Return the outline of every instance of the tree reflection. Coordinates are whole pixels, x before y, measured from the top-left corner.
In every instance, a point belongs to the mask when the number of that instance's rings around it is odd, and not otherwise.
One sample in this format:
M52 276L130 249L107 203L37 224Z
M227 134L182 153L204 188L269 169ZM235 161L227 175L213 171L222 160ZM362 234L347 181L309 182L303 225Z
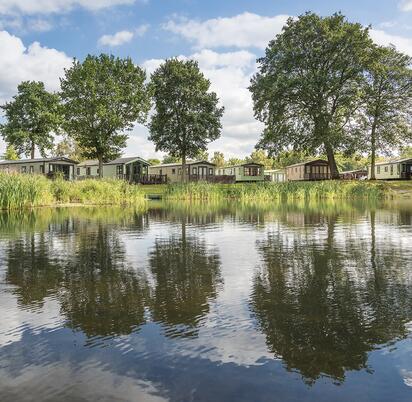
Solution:
M171 336L196 336L198 332L199 321L208 313L210 299L216 298L218 285L221 281L220 272L220 259L218 254L212 250L209 250L205 242L197 236L186 236L186 221L182 222L181 236L172 236L165 240L157 239L150 255L150 267L156 282L151 303L151 309L154 320L162 322L166 327L166 335Z
M58 290L63 278L63 274L52 250L52 240L49 233L41 232L43 233L29 233L24 235L16 241L9 241L6 249L5 262L8 268L6 272L6 281L15 286L14 292L17 296L17 300L22 307L38 308L42 306L46 297L52 295Z
M146 279L132 270L127 265L124 247L117 236L116 232L108 230L107 226L99 224L96 230L86 230L82 233L77 233L77 253L66 265L64 282L65 290L61 298L62 309L68 320L68 326L81 329L88 337L127 334L144 323L145 300L148 296L148 284Z
M49 223L49 230L24 234L17 238L9 241L5 251L6 281L15 286L13 291L18 297L19 304L27 308L41 308L47 296L53 295L60 303L62 315L67 319L66 326L82 330L88 337L127 334L139 327L145 320L145 306L149 297L149 285L144 275L136 272L126 260L125 247L119 236L119 229L106 223L68 218L57 223ZM134 214L127 218L134 228L139 228L143 231L147 224L147 220Z
M265 241L259 244L264 269L254 279L251 307L261 329L265 334L271 352L282 358L288 370L298 370L309 384L323 374L340 382L344 380L346 371L367 368L367 353L380 345L406 336L405 322L412 317L412 288L409 280L403 273L407 268L400 248L394 248L387 242L376 245L374 215L371 219L371 238L356 242L356 238L336 241L335 228L336 216L330 216L323 233L313 233L314 228L307 228L305 233L285 234L281 232L270 233Z

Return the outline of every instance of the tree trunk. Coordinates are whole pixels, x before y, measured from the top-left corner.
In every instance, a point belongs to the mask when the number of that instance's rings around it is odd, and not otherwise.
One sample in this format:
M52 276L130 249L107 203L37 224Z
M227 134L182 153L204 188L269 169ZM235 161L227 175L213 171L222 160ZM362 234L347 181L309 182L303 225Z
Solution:
M371 168L370 166L371 171L370 176L370 180L376 180L375 170L376 158L376 122L374 121L371 132Z
M35 144L33 141L31 144L31 159L34 159L35 157Z
M98 158L99 162L99 178L102 179L103 177L103 159L101 155L100 154Z
M340 178L339 173L334 154L333 150L331 146L327 144L325 144L325 148L328 160L330 170L331 174L331 178L335 180Z
M182 182L185 183L186 183L186 155L187 154L183 153L182 158Z

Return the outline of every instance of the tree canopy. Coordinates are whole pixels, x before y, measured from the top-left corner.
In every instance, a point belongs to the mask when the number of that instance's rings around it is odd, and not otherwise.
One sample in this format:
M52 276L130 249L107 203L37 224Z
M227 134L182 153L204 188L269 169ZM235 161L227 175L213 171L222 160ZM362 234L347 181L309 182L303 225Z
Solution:
M210 81L206 79L198 67L198 63L192 60L183 61L175 58L166 61L152 74L150 86L154 102L154 112L149 126L150 130L150 140L154 142L157 150L167 152L172 156L182 160L183 169L182 180L185 180L186 164L186 158L194 158L202 151L206 151L208 143L219 138L221 130L221 119L224 109L218 105L219 101L216 93L210 91Z
M102 163L120 156L121 150L125 147L128 136L125 132L132 129L135 123L141 123L145 122L150 105L150 98L145 84L146 74L141 68L135 65L130 58L116 58L111 55L102 54L98 56L88 55L82 63L75 59L71 68L65 70L65 76L61 81L61 94L65 119L64 126L66 131L83 149L83 156L98 159L100 176L103 174Z
M361 101L359 88L372 43L369 37L369 29L359 24L348 22L343 15L337 14L327 17L321 17L313 13L308 13L296 19L290 18L280 34L266 48L265 56L258 60L259 68L257 73L252 79L250 89L253 98L255 117L266 125L259 146L274 154L289 148L314 153L326 152L333 178L338 178L338 171L334 155L337 150L347 150L354 146L352 137L345 128Z
M5 141L15 149L18 155L23 154L34 159L36 147L44 158L48 150L51 150L53 146L53 136L52 132L57 130L61 121L58 95L47 92L43 82L25 81L18 85L17 93L10 102L5 103L1 108L5 113L6 123L0 126L0 132Z
M380 47L376 46L373 50L368 66L365 72L365 78L362 89L363 104L358 115L359 124L356 128L362 131L363 149L370 151L371 157L371 179L375 179L375 168L376 152L395 147L407 138L407 133L411 131L410 123L412 103L412 58L397 51L392 47Z

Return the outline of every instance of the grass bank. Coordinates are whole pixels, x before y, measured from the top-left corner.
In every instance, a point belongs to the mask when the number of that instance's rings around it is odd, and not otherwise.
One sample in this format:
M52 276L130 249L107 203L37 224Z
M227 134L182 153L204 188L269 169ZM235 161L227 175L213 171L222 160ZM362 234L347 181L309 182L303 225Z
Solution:
M139 186L131 185L123 181L115 180L89 180L70 182L60 179L54 180L50 180L40 175L31 175L0 173L0 209L20 209L29 207L59 205L63 204L110 205L135 204L140 202L144 202L144 194Z
M328 199L379 199L384 197L387 193L387 185L381 182L349 181L321 181L317 182L295 182L273 183L241 184L230 185L220 184L211 184L204 182L181 184L175 184L166 186L163 195L165 199L176 200L218 200L229 199L245 201L299 200L300 199L311 199L315 200Z

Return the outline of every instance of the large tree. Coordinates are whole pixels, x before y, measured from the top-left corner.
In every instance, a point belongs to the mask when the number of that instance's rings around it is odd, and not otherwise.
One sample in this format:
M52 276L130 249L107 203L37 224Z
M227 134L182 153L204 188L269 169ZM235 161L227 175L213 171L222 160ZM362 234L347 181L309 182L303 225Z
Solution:
M128 136L125 132L132 129L135 123L144 123L150 106L150 98L145 84L146 74L141 68L135 65L130 58L121 59L110 55L102 54L98 56L88 55L82 63L74 59L72 68L65 70L65 76L61 81L61 92L65 121L64 127L66 131L84 150L83 155L88 158L96 158L99 162L99 174L102 178L103 171L102 166L105 161L118 157L125 146Z
M359 114L360 120L360 129L367 133L364 137L366 141L366 149L370 150L371 160L371 180L375 180L375 165L377 152L397 146L407 137L407 133L411 131L412 83L412 58L397 51L392 47L380 47L376 46L371 55L370 62L366 70L363 91L364 106Z
M289 19L281 34L269 43L264 57L258 60L260 70L252 79L250 88L253 97L255 116L266 125L259 146L274 153L291 147L311 153L326 152L333 179L339 176L334 154L335 150L346 150L352 146L352 138L344 128L359 104L359 89L368 52L372 45L367 28L362 25L348 22L340 13L324 18L312 13L308 13L296 19Z
M157 151L164 151L182 160L182 181L185 181L186 173L186 158L194 158L202 151L206 151L208 143L219 138L221 130L221 119L224 109L218 105L219 101L216 93L210 91L210 81L204 77L196 62L192 60L184 61L173 58L163 63L151 76L151 88L154 101L154 111L150 125L150 139L155 143Z
M27 81L23 81L17 88L18 92L11 101L4 104L1 108L5 112L6 123L0 126L1 135L8 144L13 146L18 154L23 154L34 159L36 147L44 158L48 150L51 150L53 146L53 132L58 129L60 121L60 116L59 99L58 95L47 92L43 82Z

